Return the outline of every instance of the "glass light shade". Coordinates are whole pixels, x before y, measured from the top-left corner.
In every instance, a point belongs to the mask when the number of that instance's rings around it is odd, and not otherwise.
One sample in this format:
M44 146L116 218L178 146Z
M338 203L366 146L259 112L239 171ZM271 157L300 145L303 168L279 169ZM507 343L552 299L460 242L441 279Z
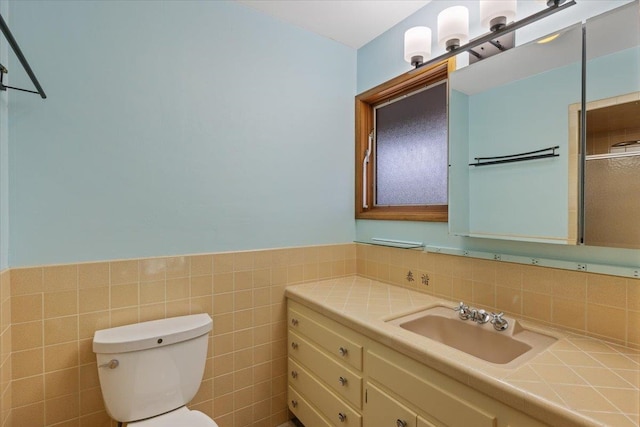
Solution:
M469 12L467 8L463 6L455 6L446 9L439 13L437 18L438 28L438 42L439 46L449 49L453 45L457 44L458 46L466 44L469 40Z
M516 8L517 0L480 0L480 14L481 26L495 31L495 26L498 22L504 25L514 20L516 15Z
M430 28L420 26L418 27L414 27L406 31L404 37L404 60L413 65L424 62L430 57L431 53L432 33Z

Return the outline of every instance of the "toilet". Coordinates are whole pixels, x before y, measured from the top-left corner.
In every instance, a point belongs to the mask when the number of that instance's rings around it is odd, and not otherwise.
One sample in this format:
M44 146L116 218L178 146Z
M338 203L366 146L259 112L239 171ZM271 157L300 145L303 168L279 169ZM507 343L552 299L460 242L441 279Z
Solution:
M100 384L107 413L116 421L128 423L128 427L217 427L216 423L202 412L188 409L185 405L193 399L201 384L207 356L208 334L212 327L212 318L207 314L195 314L139 323L96 331L93 341L93 350L96 354Z

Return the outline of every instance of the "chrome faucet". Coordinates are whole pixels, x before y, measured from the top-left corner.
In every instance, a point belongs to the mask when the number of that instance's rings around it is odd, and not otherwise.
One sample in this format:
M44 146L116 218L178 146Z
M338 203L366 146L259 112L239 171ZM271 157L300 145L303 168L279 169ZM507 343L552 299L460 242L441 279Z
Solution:
M458 307L454 307L454 310L459 312L459 318L463 320L468 320L470 317L472 313L471 309L466 305L462 302L460 302Z
M470 320L477 322L475 323L484 324L490 321L490 314L486 312L486 311L482 309L478 310L474 309L471 309L471 313Z
M485 310L472 308L462 302L460 302L458 306L453 308L454 310L459 312L459 318L463 320L471 320L479 324L491 323L497 331L505 331L508 327L508 321L502 317L505 313L487 313Z
M508 321L502 317L505 313L501 312L497 314L495 313L491 313L492 317L491 321L490 321L493 325L495 330L499 331L503 331L507 329L509 325Z
M466 305L462 302L460 302L458 307L453 308L455 311L459 311L459 315L460 319L465 320L471 320L478 323L483 324L489 322L490 316L485 310L472 308Z

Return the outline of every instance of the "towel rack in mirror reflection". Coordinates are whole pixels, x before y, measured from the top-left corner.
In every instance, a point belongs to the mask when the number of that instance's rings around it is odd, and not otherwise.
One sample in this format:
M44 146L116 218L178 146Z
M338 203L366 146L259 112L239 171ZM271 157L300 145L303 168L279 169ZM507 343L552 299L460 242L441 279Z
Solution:
M559 145L538 150L522 153L502 156L486 157L475 157L476 163L469 163L469 166L482 166L506 163L510 163L540 159L554 157L559 157L559 154L555 151L559 149Z

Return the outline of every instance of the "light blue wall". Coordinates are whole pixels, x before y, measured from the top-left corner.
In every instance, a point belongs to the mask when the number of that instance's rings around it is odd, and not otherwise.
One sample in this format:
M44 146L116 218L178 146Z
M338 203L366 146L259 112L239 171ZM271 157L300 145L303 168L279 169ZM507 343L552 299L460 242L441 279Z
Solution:
M8 91L0 91L0 271L8 267L9 218L8 205L8 183L9 179L8 174L8 102L9 96ZM8 62L8 51L9 47L3 35L0 39L0 63L7 66ZM8 3L5 1L0 1L0 13L6 21L8 18ZM8 75L5 75L4 84L8 84Z
M356 51L274 19L234 2L218 1L82 1L11 1L11 27L49 97L44 101L34 95L12 94L9 112L10 134L10 266L347 242L354 240L353 143ZM30 86L26 76L16 74L13 84ZM15 60L10 60L10 69L20 69Z
M422 241L428 245L535 257L627 266L640 266L640 251L636 250L565 246L548 244L515 242L486 239L466 238L450 235L446 223L425 223L394 221L380 221L358 220L356 224L356 236L358 240L366 240L372 237L377 237L416 241ZM402 22L358 50L358 92L362 92L411 69L410 65L403 61L403 35L406 30L417 25L426 25L434 29L434 44L432 48L434 58L445 51L436 46L435 34L437 13L451 5L464 4L470 8L470 22L477 23L479 19L478 3L474 1L455 1L443 0L432 2ZM628 0L617 1L583 0L566 10L518 31L516 38L516 44L522 44L541 36L629 2ZM532 1L518 1L518 19L528 15L542 8L541 3ZM472 24L470 31L472 38L484 32L477 24Z
M469 173L468 162L457 162L449 160L449 192L448 196L449 214L449 229L454 235L469 234ZM448 119L450 124L455 121L455 126L449 126L449 141L457 141L449 146L449 153L450 159L467 159L469 154L469 96L452 88L449 93L449 114ZM458 188L454 193L451 188Z
M620 94L640 91L640 47L636 47L616 52L612 54L592 59L587 64L587 78L586 97L588 102L611 97ZM615 78L606 78L611 75L611 70L615 70ZM595 84L595 83L605 81L609 84Z

